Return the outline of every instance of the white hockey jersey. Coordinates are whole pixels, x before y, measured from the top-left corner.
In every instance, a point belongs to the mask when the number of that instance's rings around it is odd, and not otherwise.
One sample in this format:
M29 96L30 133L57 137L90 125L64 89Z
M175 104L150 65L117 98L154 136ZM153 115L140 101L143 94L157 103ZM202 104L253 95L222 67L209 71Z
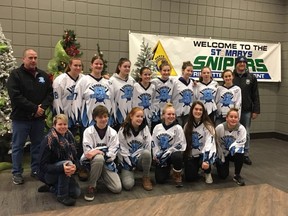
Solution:
M194 89L195 99L200 101L204 104L205 108L207 111L208 115L217 110L216 104L215 102L215 98L217 90L218 84L216 81L212 80L207 84L202 83L204 82L198 82L196 86L194 86Z
M80 73L78 77L75 81L68 73L63 73L58 76L58 78L57 76L53 82L53 93L54 97L53 104L53 113L58 114L62 113L68 116L68 125L70 128L73 124L72 104L76 97L75 88L76 85L84 75Z
M121 79L118 74L115 73L110 79L109 81L113 93L113 97L111 98L114 117L115 120L117 124L122 124L124 121L127 115L131 110L132 108L132 104L133 92L135 80L131 77L129 76L127 80L126 81Z
M147 88L143 87L140 83L135 83L134 86L133 94L132 107L139 107L143 109L146 120L149 126L151 126L152 111L153 105L154 107L155 89L155 85L151 83L150 84Z
M172 103L172 95L174 87L174 83L175 81L171 78L165 81L158 77L150 81L155 85L156 90L155 95L154 106L152 120L154 122L159 122L161 119L161 114L162 110L166 104L167 103Z
M156 125L153 131L152 136L152 146L153 158L157 158L161 166L167 166L166 162L167 160L173 152L178 151L183 151L185 150L187 145L183 129L179 124L174 124L174 123L169 127L163 125L163 123L159 123L161 124Z
M133 170L136 166L139 158L143 150L147 149L147 150L151 151L151 135L148 126L146 126L135 136L131 130L130 131L131 135L125 137L123 133L123 128L121 127L118 133L119 140L120 144L120 150L118 156L119 161L124 169L129 170Z
M197 124L199 125L194 124L191 138L192 140L192 148L191 146L192 151L188 154L191 156L196 157L202 157L204 161L210 163L208 164L213 164L216 158L216 150L215 131L214 129L211 125L210 131L207 129L203 123Z
M104 78L96 79L90 74L83 77L77 84L75 88L75 93L77 96L75 100L73 101L73 105L72 109L75 117L75 121L81 121L84 127L87 127L94 124L94 121L92 117L92 113L94 108L99 105L103 105L107 108L109 113L113 112L112 111L112 104L111 99L112 99L110 86L108 80Z
M191 106L195 99L194 93L193 90L193 83L191 79L190 81L190 78L188 83L184 80L180 78L176 80L175 81L172 97L172 102L176 112L176 116L178 117L180 116L189 114Z
M235 153L239 153L244 154L244 149L246 141L246 130L244 126L240 124L237 125L233 130L229 130L226 122L223 123L218 125L215 130L216 130L216 136L218 145L220 146L224 155L224 156L228 156L229 152L232 157ZM223 158L219 158L223 161L224 163Z
M119 141L117 133L114 129L109 126L108 126L104 137L101 139L94 125L90 126L84 130L83 137L83 154L81 157L81 161L86 160L85 154L91 150L95 149L99 149L100 150L104 153L105 165L106 168L112 171L117 171L115 162L114 161L119 150Z
M225 118L230 108L237 108L239 111L239 117L240 119L241 111L241 104L242 100L241 91L240 87L236 86L237 85L232 85L232 86L228 88L224 86L218 86L216 95L215 100L217 108L217 116L221 116Z

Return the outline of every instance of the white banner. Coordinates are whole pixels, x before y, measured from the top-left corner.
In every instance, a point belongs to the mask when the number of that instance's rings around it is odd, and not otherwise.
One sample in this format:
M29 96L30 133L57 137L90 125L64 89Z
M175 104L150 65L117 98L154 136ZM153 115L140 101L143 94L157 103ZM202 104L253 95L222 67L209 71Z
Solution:
M156 63L158 67L163 59L167 60L172 65L171 76L180 76L182 64L185 61L190 61L193 65L193 71L192 78L198 78L202 67L207 66L211 68L213 76L216 80L221 80L221 73L226 69L234 69L235 60L237 56L245 56L249 60L247 65L250 72L254 74L260 82L281 82L281 44L245 42L212 39L198 38L181 37L134 33L129 32L129 58L134 70L137 58L141 51L141 45L143 41L151 47L154 54L153 59Z

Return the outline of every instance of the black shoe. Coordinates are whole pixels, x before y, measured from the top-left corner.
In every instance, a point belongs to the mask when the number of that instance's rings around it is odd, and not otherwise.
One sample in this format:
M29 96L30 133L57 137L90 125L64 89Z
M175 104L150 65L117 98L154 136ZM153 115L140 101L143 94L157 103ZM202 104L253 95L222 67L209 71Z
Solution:
M33 178L38 180L38 175L36 171L31 171L30 176Z
M45 184L46 185L43 185L38 188L38 192L42 193L45 192L50 192L50 186L49 186Z
M244 163L248 165L252 165L252 161L250 160L249 156L244 156Z
M243 178L239 175L234 175L233 180L234 181L240 186L244 186L245 184L245 182Z
M57 201L67 206L71 206L75 205L76 199L74 199L68 196L59 196L58 198L57 196Z
M23 180L22 174L14 174L12 178L12 180L15 185L19 185L24 183L24 178Z

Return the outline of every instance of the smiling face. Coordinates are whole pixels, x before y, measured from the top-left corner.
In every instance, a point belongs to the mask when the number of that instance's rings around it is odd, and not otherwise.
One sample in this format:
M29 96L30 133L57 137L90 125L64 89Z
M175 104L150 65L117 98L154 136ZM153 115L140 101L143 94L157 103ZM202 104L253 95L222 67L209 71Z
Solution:
M176 119L175 110L173 107L170 107L166 108L166 109L162 115L163 120L164 118L165 125L169 125L173 123L175 120Z
M151 79L151 74L152 74L150 69L144 69L141 75L140 74L141 79L141 83L146 84L150 83Z
M28 50L26 50L22 59L23 63L25 68L29 70L35 70L37 66L37 61L38 57L36 52L34 50L30 49Z
M100 59L95 59L91 65L92 73L93 73L98 76L102 74L101 73L103 69L103 61Z
M203 110L204 111L202 106L198 104L196 104L193 109L192 113L195 120L198 122L201 120L203 114Z
M142 124L144 117L144 112L141 110L137 110L139 111L134 112L136 113L130 114L130 117L132 126L136 129L137 128Z
M71 64L69 64L70 69L70 73L71 73L76 76L77 76L81 73L82 69L82 64L81 60L77 59L73 59L75 60L72 60Z
M165 67L164 65L160 72L161 76L161 77L163 80L167 80L169 78L171 71L170 66L169 65L165 65Z
M96 116L95 119L94 119L98 128L103 129L107 126L109 117L108 114L104 114L102 115Z
M245 72L247 66L246 62L242 61L241 61L237 63L236 68L237 72Z
M233 79L234 79L233 75L231 71L228 71L224 72L222 76L223 76L223 78L225 85L230 86L233 84Z
M226 120L228 128L230 128L231 129L236 127L239 122L239 115L237 111L232 111L228 112L228 113L226 117Z
M68 122L64 119L59 119L61 118L57 119L55 124L54 125L55 130L60 134L63 135L68 131Z
M183 73L183 78L186 80L188 80L191 76L193 72L193 67L192 66L188 66L183 70L182 75Z
M127 77L129 75L130 71L131 63L129 61L128 61L123 62L119 67L118 65L119 72L119 76Z
M208 68L206 67L202 69L201 74L202 79L203 77L203 82L206 83L210 82L211 80L211 70Z

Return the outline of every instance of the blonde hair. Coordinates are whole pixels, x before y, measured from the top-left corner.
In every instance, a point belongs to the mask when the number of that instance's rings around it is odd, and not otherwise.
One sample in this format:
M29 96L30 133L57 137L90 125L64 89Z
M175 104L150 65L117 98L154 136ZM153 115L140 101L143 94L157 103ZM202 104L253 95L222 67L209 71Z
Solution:
M57 124L58 120L62 120L68 124L68 117L64 114L57 114L53 119L53 126L55 126Z

